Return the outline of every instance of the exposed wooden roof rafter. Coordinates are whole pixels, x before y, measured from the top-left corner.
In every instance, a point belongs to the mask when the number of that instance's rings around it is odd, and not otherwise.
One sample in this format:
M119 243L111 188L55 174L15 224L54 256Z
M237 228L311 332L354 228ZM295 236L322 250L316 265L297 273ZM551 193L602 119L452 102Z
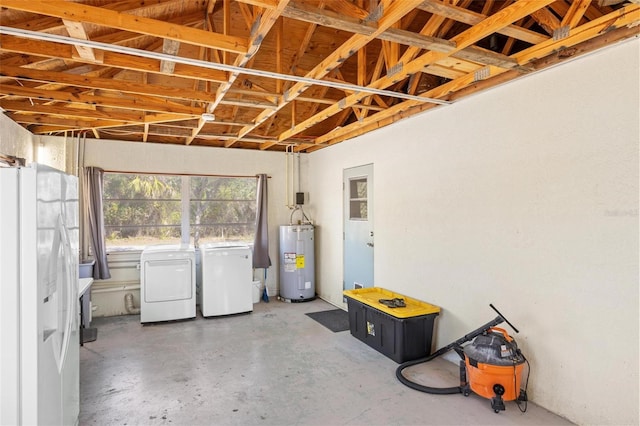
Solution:
M82 132L88 138L114 138L131 141L282 151L292 144L296 152L312 152L417 114L525 75L582 54L635 36L640 32L640 0L368 0L166 0L120 0L116 2L85 0L3 0L0 30L0 104L8 117L36 134ZM204 121L204 113L214 113L213 121Z
M457 44L455 50L461 50L478 40L494 32L498 28L502 28L555 0L523 0L507 7L481 23L463 32L452 39ZM434 51L429 51L406 65L399 73L385 76L370 84L369 87L384 88L420 71L424 68L450 55ZM313 126L339 111L356 103L363 99L365 95L358 93L346 97L334 106L329 107L294 128L284 132L279 136L279 140L283 140L301 132Z
M163 21L133 15L103 8L59 0L3 0L2 6L6 8L51 16L63 19L69 19L148 35L211 48L243 54L248 51L248 40L185 26L179 27Z

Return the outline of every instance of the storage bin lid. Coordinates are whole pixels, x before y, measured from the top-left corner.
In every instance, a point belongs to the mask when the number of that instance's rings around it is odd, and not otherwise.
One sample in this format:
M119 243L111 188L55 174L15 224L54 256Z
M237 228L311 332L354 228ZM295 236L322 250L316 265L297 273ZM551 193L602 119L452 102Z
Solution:
M364 288L342 291L345 296L386 313L397 318L407 318L433 314L439 314L440 308L434 305L424 302L378 287L373 287L369 288ZM397 298L404 299L406 307L399 307L393 308L389 307L384 304L379 302L380 299L395 299Z

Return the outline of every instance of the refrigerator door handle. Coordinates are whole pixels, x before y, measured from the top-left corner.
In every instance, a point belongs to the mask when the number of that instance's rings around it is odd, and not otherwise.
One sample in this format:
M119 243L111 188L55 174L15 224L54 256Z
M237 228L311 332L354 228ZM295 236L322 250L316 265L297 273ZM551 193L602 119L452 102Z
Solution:
M67 296L66 299L66 315L64 329L64 339L61 348L59 368L62 371L66 358L67 353L71 338L72 327L76 309L75 308L74 299L78 300L74 295L74 284L73 255L67 230L63 223L62 216L58 216L58 227L62 241L62 247L64 254L64 265L66 272L67 279L62 284L65 288Z

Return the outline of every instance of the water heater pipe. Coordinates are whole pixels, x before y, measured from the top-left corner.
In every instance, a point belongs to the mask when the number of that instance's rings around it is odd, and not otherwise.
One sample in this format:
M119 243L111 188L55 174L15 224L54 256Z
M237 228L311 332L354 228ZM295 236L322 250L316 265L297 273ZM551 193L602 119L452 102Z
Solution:
M285 153L285 199L286 205L289 209L293 209L295 207L292 198L292 192L294 184L295 177L295 173L294 152L295 145L287 145Z
M300 156L301 155L299 152L295 154L297 157L297 182L298 180L297 185L296 192L300 192L301 188L301 172L300 174L301 166L300 168L301 163Z
M295 212L299 210L300 211L302 215L302 219L299 224L312 224L311 220L308 218L303 209L301 205L295 205L293 208L292 212L291 212L289 225L294 225L293 220L293 216Z

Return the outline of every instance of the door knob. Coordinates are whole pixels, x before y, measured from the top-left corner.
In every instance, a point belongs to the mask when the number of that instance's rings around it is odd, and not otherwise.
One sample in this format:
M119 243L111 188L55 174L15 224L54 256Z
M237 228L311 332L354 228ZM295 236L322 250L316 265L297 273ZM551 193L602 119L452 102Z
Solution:
M370 247L374 247L374 244L370 242L369 242L366 244Z

